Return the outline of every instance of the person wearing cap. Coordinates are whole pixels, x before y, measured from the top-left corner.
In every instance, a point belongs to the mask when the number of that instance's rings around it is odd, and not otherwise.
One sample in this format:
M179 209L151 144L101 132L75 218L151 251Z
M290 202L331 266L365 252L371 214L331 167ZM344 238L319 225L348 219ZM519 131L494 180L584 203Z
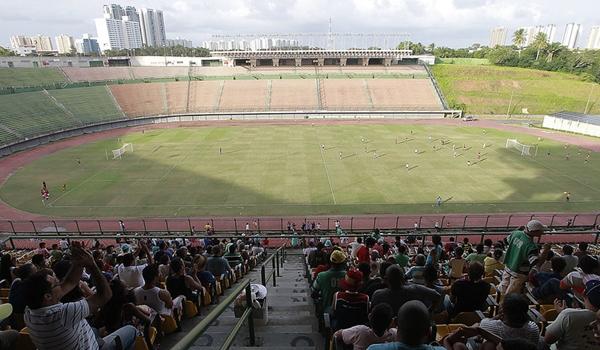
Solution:
M397 336L395 342L370 345L366 350L446 350L441 346L428 345L429 339L434 335L432 331L430 315L426 305L417 300L412 300L403 304L398 311L397 316Z
M368 323L369 298L367 294L357 292L362 286L363 275L361 271L352 268L347 271L345 276L339 283L339 291L334 294L332 308L335 321L335 325L334 329L348 328L356 325Z
M13 329L6 330L0 331L0 350L8 350L15 349L16 347L17 340L19 336L19 332ZM12 304L6 303L0 305L0 322L10 317L13 311Z
M321 272L318 274L312 286L313 293L313 297L319 295L320 297L318 304L325 313L330 313L333 300L333 296L339 289L339 281L345 278L346 272L346 264L347 256L341 250L334 250L330 257L330 261L331 265L329 270Z
M532 272L532 267L538 267L546 260L545 257L550 250L550 246L546 244L540 256L538 258L538 247L533 240L533 238L542 236L547 228L538 220L530 220L527 224L524 230L517 230L512 232L507 238L508 247L504 259L505 267L500 286L502 294L515 293L521 293L530 273Z
M590 280L585 284L584 301L585 309L578 309L566 308L565 301L555 300L554 304L555 308L559 313L555 321L550 324L547 328L544 338L545 343L549 345L556 344L556 350L575 350L600 349L600 339L595 336L594 322L600 309L600 280Z

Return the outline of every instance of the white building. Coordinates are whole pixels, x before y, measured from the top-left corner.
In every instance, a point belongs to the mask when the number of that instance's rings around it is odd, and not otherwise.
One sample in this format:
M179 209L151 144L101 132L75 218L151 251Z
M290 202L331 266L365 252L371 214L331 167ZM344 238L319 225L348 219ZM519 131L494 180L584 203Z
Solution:
M167 47L182 46L188 48L192 48L193 46L193 44L191 40L177 38L175 39L166 39L165 43Z
M600 49L600 26L592 26L590 34L586 48L589 49Z
M566 25L566 26L562 41L562 45L563 45L570 49L575 49L577 46L577 41L582 29L582 28L581 24L571 23L570 23Z
M62 34L55 37L56 45L59 54L67 54L71 53L74 48L75 50L75 45L73 37L72 37L68 35Z
M101 51L113 49L133 49L142 47L142 38L140 30L140 26L138 22L130 21L127 16L122 16L121 19L115 19L111 18L105 14L105 18L95 19L99 47Z
M490 47L503 46L506 44L507 30L505 27L499 27L492 29L490 39Z
M549 43L555 42L556 30L556 25L552 24L550 24L545 26L542 32L544 32L546 35L548 42Z
M145 8L141 8L138 13L139 15L139 21L141 29L142 41L145 46L155 46L160 47L166 45L166 38L163 11Z
M52 42L49 36L39 35L34 36L31 37L32 43L36 48L36 51L41 52L48 52L53 51L53 47Z

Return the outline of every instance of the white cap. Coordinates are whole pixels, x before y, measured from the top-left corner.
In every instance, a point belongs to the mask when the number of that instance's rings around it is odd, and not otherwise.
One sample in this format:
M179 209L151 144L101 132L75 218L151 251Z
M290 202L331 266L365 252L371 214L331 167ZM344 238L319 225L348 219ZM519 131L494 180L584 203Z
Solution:
M543 231L547 230L547 226L543 225L539 220L532 220L528 222L526 226L528 232L539 231Z

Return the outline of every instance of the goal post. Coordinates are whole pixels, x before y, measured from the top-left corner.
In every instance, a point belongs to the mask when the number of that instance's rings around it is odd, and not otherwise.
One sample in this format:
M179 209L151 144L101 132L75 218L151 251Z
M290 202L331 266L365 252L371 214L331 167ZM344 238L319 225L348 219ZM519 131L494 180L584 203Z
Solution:
M133 145L130 143L124 143L123 146L118 149L114 150L112 150L113 158L114 159L121 159L123 154L124 154L127 152L133 152Z
M521 156L536 156L537 154L537 145L528 145L521 143L516 139L507 139L505 148L514 149L515 149L520 152Z

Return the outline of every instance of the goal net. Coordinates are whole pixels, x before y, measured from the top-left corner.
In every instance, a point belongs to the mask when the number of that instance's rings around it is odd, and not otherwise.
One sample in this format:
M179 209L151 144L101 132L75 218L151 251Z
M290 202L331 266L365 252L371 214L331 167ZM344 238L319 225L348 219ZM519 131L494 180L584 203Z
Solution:
M535 145L529 145L523 144L519 142L515 139L507 139L506 144L506 148L513 149L517 149L515 150L519 151L522 156L535 156L537 153L537 146Z
M123 154L127 152L133 152L133 145L130 143L125 143L121 148L114 150L112 150L113 155L113 159L121 159Z

